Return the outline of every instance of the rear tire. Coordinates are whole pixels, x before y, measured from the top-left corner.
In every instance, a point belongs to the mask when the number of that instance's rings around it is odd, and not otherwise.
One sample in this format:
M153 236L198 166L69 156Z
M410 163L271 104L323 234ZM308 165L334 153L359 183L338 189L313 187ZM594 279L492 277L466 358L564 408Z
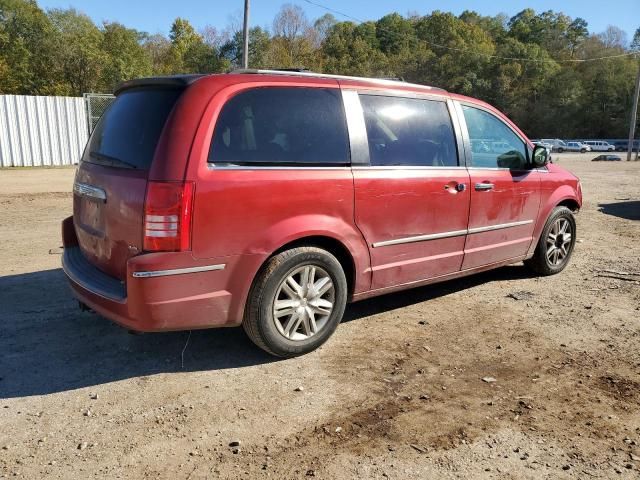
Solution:
M568 264L574 248L576 239L576 225L575 218L572 211L568 208L563 206L559 206L554 209L548 218L540 237L533 256L531 259L525 260L525 265L540 275L548 276L556 274L562 271Z
M314 350L326 342L333 333L342 319L346 304L348 287L345 275L340 263L331 253L316 247L298 247L278 254L269 259L256 278L250 292L242 325L249 338L259 347L275 356L288 358L304 354Z

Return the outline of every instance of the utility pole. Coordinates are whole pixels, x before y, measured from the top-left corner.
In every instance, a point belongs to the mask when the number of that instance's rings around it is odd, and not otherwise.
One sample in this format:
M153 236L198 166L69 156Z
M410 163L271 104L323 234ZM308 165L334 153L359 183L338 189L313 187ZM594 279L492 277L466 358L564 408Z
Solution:
M636 56L638 60L638 71L636 79L632 110L631 113L629 134L628 147L627 157L627 161L631 161L635 132L635 127L637 122L637 118L638 102L640 94L640 57ZM638 157L636 152L636 161ZM640 151L640 144L639 149Z
M243 57L242 55L243 63L243 68L248 70L249 42L249 0L244 0L244 11L243 34Z

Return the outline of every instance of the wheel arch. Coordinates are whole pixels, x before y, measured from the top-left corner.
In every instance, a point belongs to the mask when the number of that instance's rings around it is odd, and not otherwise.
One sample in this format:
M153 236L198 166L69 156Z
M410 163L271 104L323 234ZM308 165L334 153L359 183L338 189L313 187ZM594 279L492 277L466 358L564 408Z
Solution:
M354 292L356 280L356 269L354 257L348 247L342 242L336 238L324 235L311 235L301 237L291 241L283 245L273 252L269 257L265 259L259 270L260 271L272 257L284 251L299 247L316 247L325 250L335 256L340 263L345 273L348 289L348 298L351 298Z
M580 206L576 199L571 198L567 198L563 200L556 204L556 207L560 206L564 206L568 208L573 212L575 213L579 211L580 207Z
M563 206L569 208L573 213L577 213L581 207L581 196L578 190L566 184L556 190L543 204L540 210L536 226L529 249L527 253L527 259L533 255L541 234L548 219L552 212L556 207Z

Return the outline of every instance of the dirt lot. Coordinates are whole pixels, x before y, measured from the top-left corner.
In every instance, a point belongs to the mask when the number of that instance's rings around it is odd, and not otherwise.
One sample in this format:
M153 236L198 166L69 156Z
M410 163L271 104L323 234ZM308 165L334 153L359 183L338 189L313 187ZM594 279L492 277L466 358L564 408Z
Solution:
M465 279L391 295L349 306L346 319L327 346L302 358L276 361L252 346L239 329L187 332L133 336L96 315L80 312L69 294L59 267L59 221L71 212L72 169L0 171L0 477L84 479L93 476L108 478L416 478L639 478L640 469L640 276L610 274L602 271L640 272L640 162L590 163L591 156L562 155L558 162L582 177L586 205L578 216L579 239L572 263L561 275L545 278L532 277L521 264Z

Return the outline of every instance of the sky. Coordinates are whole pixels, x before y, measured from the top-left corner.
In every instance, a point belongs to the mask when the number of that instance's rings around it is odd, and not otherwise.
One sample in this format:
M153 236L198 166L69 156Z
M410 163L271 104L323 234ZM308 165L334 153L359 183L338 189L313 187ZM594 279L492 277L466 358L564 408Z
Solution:
M413 11L423 15L435 10L450 11L457 15L467 9L476 11L484 15L495 15L503 12L511 17L528 6L539 12L547 10L561 11L572 17L583 17L588 23L590 33L601 33L609 25L614 25L627 32L629 42L640 25L640 0L531 0L527 1L511 0L449 0L445 2L436 2L413 0L376 1L348 0L312 0L312 1L361 20L376 20L384 15L395 11L403 15ZM128 27L147 32L167 34L175 17L187 18L198 30L209 24L223 30L233 16L241 20L244 0L41 0L37 3L45 9L73 7L87 14L98 24L105 20L120 22ZM311 20L328 12L324 9L301 0L251 0L250 25L270 27L274 16L284 2L300 5ZM348 20L340 15L333 14L339 20Z

